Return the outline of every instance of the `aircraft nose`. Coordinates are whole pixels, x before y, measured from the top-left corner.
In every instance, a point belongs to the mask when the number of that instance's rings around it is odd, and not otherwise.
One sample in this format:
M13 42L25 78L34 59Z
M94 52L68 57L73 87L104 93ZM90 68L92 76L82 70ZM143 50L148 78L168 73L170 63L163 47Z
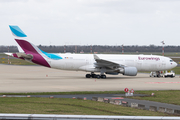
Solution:
M178 65L175 61L175 67Z

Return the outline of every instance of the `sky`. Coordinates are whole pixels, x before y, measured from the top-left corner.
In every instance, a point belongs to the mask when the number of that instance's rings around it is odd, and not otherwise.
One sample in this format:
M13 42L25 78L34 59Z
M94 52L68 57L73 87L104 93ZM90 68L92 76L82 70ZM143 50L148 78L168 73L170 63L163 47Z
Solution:
M161 45L161 41L163 41L164 39L165 45L173 45L178 46L180 42L180 0L0 0L0 45L16 45L16 43L9 28L9 25L18 25L27 36L29 41L36 45L104 45L140 45Z

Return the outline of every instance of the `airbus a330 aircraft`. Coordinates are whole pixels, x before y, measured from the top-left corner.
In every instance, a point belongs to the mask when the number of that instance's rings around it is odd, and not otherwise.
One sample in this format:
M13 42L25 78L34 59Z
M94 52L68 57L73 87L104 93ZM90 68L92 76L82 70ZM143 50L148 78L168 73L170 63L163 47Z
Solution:
M27 35L17 26L13 26L9 25L10 29L15 37L15 41L17 42L24 52L16 53L5 53L7 54L15 57L21 59L40 65L51 68L65 70L82 71L89 72L89 74L86 74L86 78L106 78L106 74L116 75L121 74L129 76L136 76L138 71L159 71L168 70L173 68L177 66L177 63L175 62L171 59L167 57L154 55L133 55L111 54L57 54L47 53L41 50L33 44L28 41L27 39ZM99 73L100 74L95 74L95 73Z

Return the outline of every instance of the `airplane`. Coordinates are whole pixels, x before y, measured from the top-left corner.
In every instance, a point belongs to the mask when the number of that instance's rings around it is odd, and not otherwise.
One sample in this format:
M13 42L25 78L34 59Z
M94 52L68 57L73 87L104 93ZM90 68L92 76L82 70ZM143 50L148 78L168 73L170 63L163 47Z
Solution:
M43 66L50 68L65 70L80 71L90 72L84 76L87 78L94 78L101 79L99 78L105 79L107 74L113 75L124 74L122 75L132 76L136 76L139 70L140 71L155 71L155 72L167 70L171 69L177 66L177 63L175 62L171 59L167 57L155 55L136 55L114 54L75 54L63 53L59 54L49 53L43 51L33 44L31 43L27 40L27 36L18 26L10 25L9 26L11 31L14 36L15 41L16 41L21 48L22 48L23 52L13 53L5 53L5 54L30 62ZM100 74L95 74L95 73L99 73Z

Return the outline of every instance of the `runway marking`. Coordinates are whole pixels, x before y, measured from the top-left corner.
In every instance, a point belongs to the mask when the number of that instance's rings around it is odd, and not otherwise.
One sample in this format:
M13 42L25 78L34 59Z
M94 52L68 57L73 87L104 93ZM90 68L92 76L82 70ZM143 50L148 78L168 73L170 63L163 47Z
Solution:
M113 99L125 99L122 97L118 97L116 98L110 98Z
M167 84L178 83L180 83L180 82L145 82L148 84L165 84L163 83Z

